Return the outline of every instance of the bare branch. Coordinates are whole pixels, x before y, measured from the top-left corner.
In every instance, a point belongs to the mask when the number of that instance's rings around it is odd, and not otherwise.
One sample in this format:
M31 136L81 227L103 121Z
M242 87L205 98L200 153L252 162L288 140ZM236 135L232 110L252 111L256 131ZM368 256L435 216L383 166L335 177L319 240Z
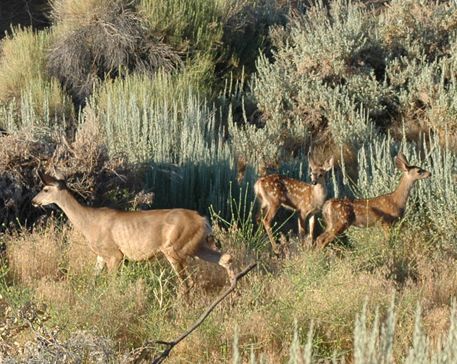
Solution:
M162 341L156 341L154 343L168 346L163 352L152 361L152 364L159 364L163 362L169 355L171 351L177 344L183 340L199 327L203 322L220 302L228 296L236 287L237 282L249 272L256 267L257 263L253 263L237 274L235 278L235 282L214 301L205 311L200 317L189 329L176 339L170 342Z

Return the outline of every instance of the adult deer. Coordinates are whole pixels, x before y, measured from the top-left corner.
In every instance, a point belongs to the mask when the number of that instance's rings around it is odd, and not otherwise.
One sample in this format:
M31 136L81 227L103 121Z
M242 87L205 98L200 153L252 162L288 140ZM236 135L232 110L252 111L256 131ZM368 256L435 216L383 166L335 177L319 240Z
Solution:
M309 242L312 243L315 223L315 214L320 211L327 197L327 190L325 180L325 175L333 166L333 157L321 164L317 164L312 158L309 158L311 184L291 178L276 174L265 176L258 179L254 186L255 194L261 205L262 221L267 233L274 252L278 253L278 247L272 232L271 224L277 212L281 206L298 212L298 226L300 238L304 239L306 234L305 229L306 221L309 217Z
M349 226L364 227L368 227L378 224L388 227L403 216L408 198L415 181L431 177L431 173L419 167L409 165L407 160L403 153L399 152L395 159L396 166L404 173L396 190L390 193L369 199L331 199L325 203L322 210L324 219L326 224L326 229L318 238L316 244L318 248L323 248L335 239L335 237L345 231Z
M108 208L94 208L82 205L76 200L68 189L64 180L55 178L51 176L39 173L40 178L44 184L44 188L32 200L33 206L45 206L54 203L62 209L77 230L81 232L89 243L89 248L97 255L96 272L100 273L106 264L108 271L116 270L124 257L136 261L149 260L160 252L164 254L178 276L182 287L187 288L185 264L188 257L196 257L212 263L216 263L225 268L231 284L235 283L235 274L232 268L232 259L230 255L221 253L216 250L211 235L211 228L207 219L199 215L196 211L184 209L170 209L126 212Z

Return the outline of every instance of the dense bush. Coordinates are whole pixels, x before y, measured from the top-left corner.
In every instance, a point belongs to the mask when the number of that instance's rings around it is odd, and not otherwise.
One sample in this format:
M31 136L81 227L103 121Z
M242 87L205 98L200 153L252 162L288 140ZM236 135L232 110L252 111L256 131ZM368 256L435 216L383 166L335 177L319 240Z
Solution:
M285 17L289 9L289 4L280 5L276 1L268 0L253 1L249 0L220 0L216 1L200 0L190 2L183 0L160 1L140 0L138 7L139 12L144 16L151 31L165 36L165 41L185 53L191 58L204 55L210 57L214 62L219 73L224 73L231 69L236 73L240 73L243 66L253 71L254 62L259 48L264 47L267 43L268 26L285 22Z
M343 359L358 362L446 362L445 355L454 355L455 317L449 314L452 298L457 294L456 265L457 191L455 187L456 153L456 4L448 1L396 0L372 9L369 1L178 0L166 1L55 0L50 30L17 29L2 40L0 60L0 127L7 130L0 133L0 252L0 305L0 351L25 360L54 360L58 354L79 361L101 358L97 345L105 351L104 360L115 361L141 355L149 360L159 349L148 340L174 338L191 324L224 286L224 272L199 262L191 268L196 282L189 303L175 297L176 278L170 268L159 260L149 263L124 262L118 275L93 278L92 268L95 258L82 237L58 219L29 228L41 212L30 207L30 198L40 189L36 169L53 172L54 167L68 177L69 185L88 205L109 204L135 210L135 192L155 192L153 208L188 207L212 216L215 239L236 258L238 268L257 258L260 267L238 286L239 295L223 302L198 331L177 347L171 360L191 362L305 362ZM329 197L371 197L394 190L401 176L392 159L401 149L411 162L432 172L432 177L415 185L404 218L385 234L378 228L350 229L323 252L304 250L294 237L295 217L279 216L274 229L284 246L285 259L271 258L264 229L255 220L257 209L251 187L258 176L274 170L307 181L309 148L320 159L332 154L338 161L328 180ZM26 321L23 314L36 304L41 308ZM416 318L417 302L421 304L423 329ZM28 351L21 350L28 337L34 342ZM439 336L449 331L449 340L439 345ZM6 232L13 222L27 227ZM70 98L80 107L75 114Z
M298 139L297 144L303 146L311 134L315 143L333 140L339 145L351 144L355 147L369 138L374 118L383 118L390 95L390 90L377 84L376 73L382 72L382 50L375 38L373 18L368 16L368 11L359 4L342 1L336 1L328 8L322 4L314 6L303 15L298 15L284 28L275 28L271 34L276 49L273 63L263 56L258 59L257 74L253 90L266 128L277 130L276 138L288 145L288 139Z
M110 75L119 76L130 70L134 70L138 72L153 72L159 68L171 70L180 63L179 57L171 47L161 42L158 37L154 37L145 30L142 20L131 8L128 1L123 0L94 2L89 0L81 2L63 0L54 2L53 9L53 14L58 34L48 56L48 67L50 74L59 79L69 92L77 105L83 105L86 99L91 93L98 80Z
M417 140L419 133L435 130L441 134L443 144L445 131L453 131L455 88L454 83L455 65L453 48L456 42L455 17L455 4L447 2L427 3L417 1L393 2L376 16L372 16L371 9L360 3L342 1L332 1L328 7L318 2L303 15L296 16L283 28L272 28L271 35L275 49L273 53L273 62L263 56L258 59L256 79L252 89L261 113L261 120L277 145L290 144L290 140L298 140L298 145L303 146L311 135L315 142L350 146L355 150L363 143L371 140L372 130L376 127L379 131L393 130L397 133L406 123L408 136ZM291 152L282 148L285 156Z

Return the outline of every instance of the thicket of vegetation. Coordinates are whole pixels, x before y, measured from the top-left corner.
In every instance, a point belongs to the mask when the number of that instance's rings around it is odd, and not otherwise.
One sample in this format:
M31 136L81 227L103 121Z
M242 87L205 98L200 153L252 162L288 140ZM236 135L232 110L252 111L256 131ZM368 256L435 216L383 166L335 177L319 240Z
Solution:
M370 1L182 0L55 0L42 8L50 26L44 29L13 26L0 42L0 141L0 251L0 360L15 362L115 362L150 359L160 348L150 341L171 339L188 327L225 284L224 271L197 261L192 268L197 284L188 303L177 297L176 278L166 262L124 263L118 275L93 278L94 255L86 250L85 240L58 214L31 209L30 200L40 188L37 169L64 172L72 189L88 204L135 209L139 196L154 192L153 208L189 207L211 216L215 237L236 258L238 269L257 258L259 266L238 288L239 295L223 303L196 332L173 350L172 362L309 363L317 360L366 362L451 363L457 355L454 298L457 292L457 232L456 143L457 11L454 1L393 0L373 8ZM271 256L266 235L256 221L252 186L259 175L275 170L307 181L309 148L319 160L333 155L338 162L328 181L330 196L369 197L393 190L400 179L392 158L401 149L411 162L432 172L432 178L415 185L405 216L386 236L380 228L352 229L323 252L304 249L288 228L295 225L294 217L280 228L288 257L280 259Z

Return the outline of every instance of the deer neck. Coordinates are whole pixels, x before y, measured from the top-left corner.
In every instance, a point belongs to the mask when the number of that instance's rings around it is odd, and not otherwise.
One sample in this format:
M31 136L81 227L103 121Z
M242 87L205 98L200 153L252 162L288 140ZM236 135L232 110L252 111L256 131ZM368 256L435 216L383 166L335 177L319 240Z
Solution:
M325 181L319 181L317 184L312 186L312 190L313 196L315 201L320 202L326 199L327 192L326 187Z
M86 227L94 221L92 215L93 215L90 207L87 207L80 204L68 190L63 190L61 200L55 203L60 207L77 230L81 230L84 231Z
M408 199L412 188L414 183L414 180L408 178L404 175L401 179L399 184L397 188L392 194L392 196L397 205L401 208L405 208Z

